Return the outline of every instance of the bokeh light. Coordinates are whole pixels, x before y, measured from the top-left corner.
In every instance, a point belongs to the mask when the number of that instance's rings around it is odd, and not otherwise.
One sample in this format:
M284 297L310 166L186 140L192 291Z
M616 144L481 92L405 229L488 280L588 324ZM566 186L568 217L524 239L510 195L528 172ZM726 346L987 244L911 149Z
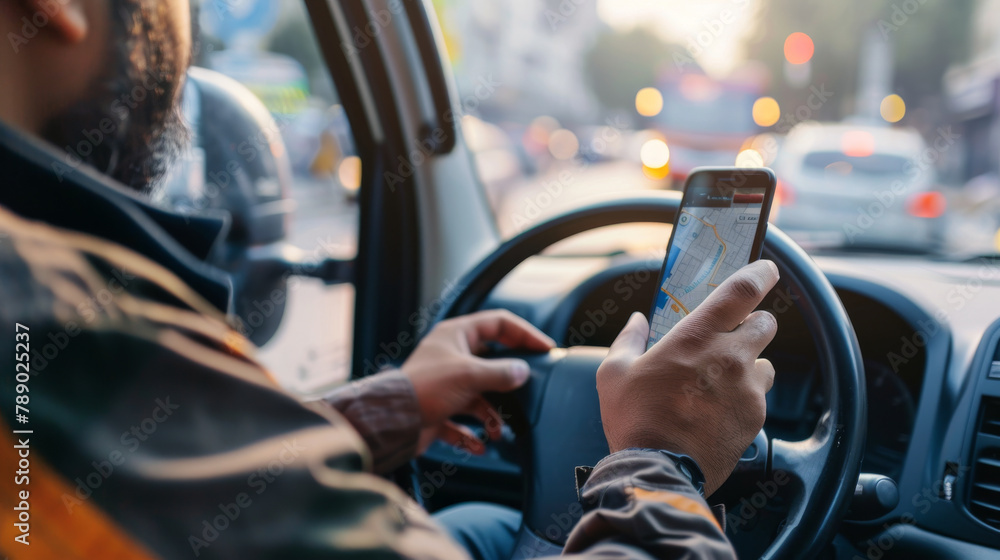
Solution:
M742 168L749 168L764 167L764 158L758 151L751 148L743 150L736 156L735 166Z
M904 117L906 110L906 106L904 101L898 94L890 94L883 99L880 106L880 113L883 119L891 123L897 123Z
M579 148L579 142L575 134L571 131L567 129L558 129L549 135L548 149L553 157L560 160L566 160L572 158L577 152Z
M846 155L852 157L866 157L870 156L874 153L875 145L874 136L869 132L862 130L854 130L843 133L841 141L842 152Z
M914 195L908 200L907 209L910 214L916 217L925 218L937 218L943 215L946 209L947 205L944 195L936 191L927 191L929 192L918 193Z
M643 174L649 179L656 181L663 180L670 176L670 166L669 163L659 168L651 168L643 165Z
M669 162L670 152L666 142L660 139L652 139L645 142L641 148L640 153L640 158L643 165L648 168L657 169L665 167Z
M338 170L338 178L343 187L350 191L356 191L360 188L361 182L361 159L357 156L348 156L343 159L339 165Z
M747 147L751 148L758 152L762 157L764 161L764 165L770 165L774 161L778 151L779 141L775 135L770 133L764 133L754 136L751 140L748 146L741 148L741 150Z
M810 36L801 32L796 32L789 35L786 39L784 45L784 54L787 61L792 64L803 64L810 61L814 53L814 43Z
M754 102L752 110L753 120L758 126L765 127L770 127L777 123L780 117L780 109L779 105L775 99L771 97L761 97Z
M548 150L549 140L551 133L561 127L558 121L554 117L542 115L534 119L526 130L521 140L529 154L540 155Z
M663 107L663 98L661 93L658 89L651 87L647 87L639 90L635 99L635 104L637 112L641 115L647 117L652 117L658 115L661 111Z

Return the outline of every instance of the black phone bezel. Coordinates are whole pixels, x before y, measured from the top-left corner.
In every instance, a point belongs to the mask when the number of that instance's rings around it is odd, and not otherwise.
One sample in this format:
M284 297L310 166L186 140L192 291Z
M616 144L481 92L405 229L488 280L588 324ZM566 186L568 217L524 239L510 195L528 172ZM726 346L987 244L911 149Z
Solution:
M740 176L753 177L747 181L748 185L755 179L763 178L766 182L764 199L761 209L761 218L758 224L751 250L748 264L760 259L766 234L770 212L776 187L776 178L773 171L768 168L708 167L699 167L692 170L688 175L684 183L682 199L673 223L665 254L657 280L656 289L660 289L674 238L677 222L688 201L692 179L697 175L711 174L717 176L712 181L723 180L730 180L734 177ZM647 318L651 325L656 306L656 299L654 295ZM735 189L748 188L759 188L763 186L754 182L753 186L734 186Z

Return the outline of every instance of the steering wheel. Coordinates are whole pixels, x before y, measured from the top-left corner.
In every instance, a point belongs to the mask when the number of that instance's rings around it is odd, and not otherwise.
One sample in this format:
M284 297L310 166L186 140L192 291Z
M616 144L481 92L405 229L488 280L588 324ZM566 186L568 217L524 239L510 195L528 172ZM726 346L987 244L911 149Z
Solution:
M799 442L768 438L762 430L723 488L714 495L740 496L759 509L759 494L767 501L775 496L764 492L780 484L788 512L782 524L760 544L733 539L740 552L768 559L814 558L831 541L837 525L847 511L858 480L866 433L866 397L861 354L852 325L836 292L814 262L798 246L774 226L768 226L763 255L777 264L783 286L789 290L817 346L825 408L811 436ZM589 347L573 347L525 357L532 369L530 381L515 392L493 397L504 414L512 413L509 423L517 436L526 482L522 525L513 559L559 553L581 512L575 489L574 466L593 465L608 454L596 388L596 372L608 349ZM610 197L552 218L506 241L468 273L438 316L438 321L478 310L494 287L520 263L561 239L599 227L632 222L673 223L679 207L679 198L663 191Z

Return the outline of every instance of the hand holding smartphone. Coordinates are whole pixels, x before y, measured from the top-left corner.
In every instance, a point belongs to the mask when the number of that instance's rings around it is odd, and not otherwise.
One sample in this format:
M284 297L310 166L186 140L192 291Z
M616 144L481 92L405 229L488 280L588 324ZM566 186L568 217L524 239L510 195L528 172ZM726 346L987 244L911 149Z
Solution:
M650 330L647 349L661 339L669 330L707 298L714 289L741 267L760 258L776 182L773 172L766 168L706 168L694 169L685 182L683 198L671 235L650 317Z

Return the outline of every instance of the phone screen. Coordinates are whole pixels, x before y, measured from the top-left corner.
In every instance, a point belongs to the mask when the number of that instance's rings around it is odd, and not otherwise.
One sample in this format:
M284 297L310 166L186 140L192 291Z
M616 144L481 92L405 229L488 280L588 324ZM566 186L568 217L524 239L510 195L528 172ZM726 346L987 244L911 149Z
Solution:
M774 180L770 170L716 169L693 171L686 183L684 196L670 240L650 318L650 332L647 349L668 333L673 326L705 300L714 289L737 270L760 257L770 204L774 189Z

